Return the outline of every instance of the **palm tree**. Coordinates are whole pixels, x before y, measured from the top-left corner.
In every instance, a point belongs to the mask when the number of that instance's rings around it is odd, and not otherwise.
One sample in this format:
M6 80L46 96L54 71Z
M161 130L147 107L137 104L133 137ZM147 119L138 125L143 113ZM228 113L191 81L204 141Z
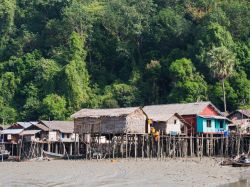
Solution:
M209 51L207 55L207 59L208 65L212 73L213 77L218 79L221 81L222 85L223 92L224 110L226 113L227 109L226 101L225 84L225 80L233 74L235 62L235 58L234 54L225 47L223 46L219 47L216 47Z

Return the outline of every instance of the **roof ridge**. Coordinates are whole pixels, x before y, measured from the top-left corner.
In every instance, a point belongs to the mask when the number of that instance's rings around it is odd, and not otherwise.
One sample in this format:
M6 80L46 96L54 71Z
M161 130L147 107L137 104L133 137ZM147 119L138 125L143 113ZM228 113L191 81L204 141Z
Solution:
M171 105L180 105L195 104L210 103L212 102L210 101L200 101L202 102L197 102L183 103L170 103L160 104L146 105L143 107L150 106L156 106Z

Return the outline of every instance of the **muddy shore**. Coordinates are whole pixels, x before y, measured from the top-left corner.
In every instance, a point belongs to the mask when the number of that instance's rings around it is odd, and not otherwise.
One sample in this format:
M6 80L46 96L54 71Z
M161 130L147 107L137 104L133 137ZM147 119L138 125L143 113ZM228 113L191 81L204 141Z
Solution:
M0 186L84 186L217 186L238 181L240 179L249 178L250 174L250 168L233 168L229 166L220 167L218 163L222 159L218 158L202 158L201 160L197 158L189 158L179 159L155 160L118 160L114 162L107 160L98 161L94 160L90 161L79 160L75 161L62 160L44 161L8 162L0 163Z

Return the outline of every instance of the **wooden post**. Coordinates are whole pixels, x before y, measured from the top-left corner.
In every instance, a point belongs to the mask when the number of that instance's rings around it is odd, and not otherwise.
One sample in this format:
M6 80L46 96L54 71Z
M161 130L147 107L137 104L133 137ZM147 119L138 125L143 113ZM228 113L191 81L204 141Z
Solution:
M48 142L48 152L51 152L51 144L52 143Z
M203 157L204 143L203 137L203 133L202 132L202 137L201 150L201 157Z
M209 143L208 134L206 134L206 156L209 156Z
M128 158L128 136L126 132L126 158Z
M163 153L163 148L164 150L163 143L163 139L164 137L163 132L162 130L161 140L161 144L160 148L161 152L160 157L162 161Z
M144 133L142 136L142 157L144 160L144 142L145 144L144 140L145 142Z
M160 153L160 131L159 134L157 141L157 161L159 159Z
M190 155L192 158L193 154L193 141L192 134L191 132L190 141Z
M173 136L173 157L176 157L176 136Z
M150 158L150 152L149 141L150 143L149 139L150 137L147 133L146 138L147 143L146 141L147 145L147 158Z
M220 141L221 145L220 143L221 146L220 155L223 156L224 150L223 152L224 140L224 133L223 136L221 138L221 143Z
M124 149L123 151L124 147L123 145L124 143L124 135L122 133L121 138L121 156L123 159L124 155Z
M58 153L58 143L56 143L55 146L55 153Z
M111 139L110 134L108 135L109 137L108 148L109 160L110 158L110 154L112 153L110 153Z
M198 134L196 134L196 154L198 158L199 156L199 143Z
M132 139L131 141L132 136L130 134L129 139L129 154L128 154L130 159L131 156L131 152L132 146Z
M172 138L170 133L169 139L168 143L169 141L168 146L168 156L172 157L171 156L171 153L172 155L171 150Z
M115 136L113 135L112 142L113 146L112 155L113 160L115 157Z
M168 154L168 141L169 143L168 138L166 134L165 138L166 136L166 143L165 147L166 145L165 152L165 158L167 158Z
M69 154L72 155L73 151L73 146L71 142L70 143L70 149Z
M135 153L135 160L137 160L137 135L135 133L134 138L134 145L135 151L134 149Z

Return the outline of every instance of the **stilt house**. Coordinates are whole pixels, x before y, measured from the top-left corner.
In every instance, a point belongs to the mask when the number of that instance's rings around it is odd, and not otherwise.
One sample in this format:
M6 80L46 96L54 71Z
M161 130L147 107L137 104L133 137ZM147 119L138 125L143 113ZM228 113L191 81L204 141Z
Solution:
M78 137L74 132L74 122L72 121L39 121L38 126L39 124L41 128L41 125L46 126L48 129L48 138L47 140L51 142L58 142L56 141L65 142L73 142L78 141Z
M157 106L145 106L143 109L143 110L146 114L147 115L149 120L147 121L150 123L150 127L156 128L154 129L159 132L165 134L178 135L182 134L183 135L187 135L190 130L191 132L191 125L186 122L178 113L167 113L173 111L167 111L163 109L161 109Z
M131 107L130 108L126 108L104 109L83 109L77 112L71 116L74 120L75 126L75 132L82 134L91 134L95 133L102 134L120 134L131 133L144 134L147 130L146 121L147 117L143 111L140 107Z
M149 107L154 107L154 110L160 111L164 111L167 113L177 113L188 123L192 126L192 134L200 133L207 134L227 134L228 130L228 124L230 120L228 118L224 117L220 110L215 107L211 102L207 101L207 102L186 103L180 104L170 104L162 105L146 106Z
M228 115L227 117L232 120L232 123L235 128L234 130L244 134L249 134L250 132L250 109L246 109L242 110L237 110Z

